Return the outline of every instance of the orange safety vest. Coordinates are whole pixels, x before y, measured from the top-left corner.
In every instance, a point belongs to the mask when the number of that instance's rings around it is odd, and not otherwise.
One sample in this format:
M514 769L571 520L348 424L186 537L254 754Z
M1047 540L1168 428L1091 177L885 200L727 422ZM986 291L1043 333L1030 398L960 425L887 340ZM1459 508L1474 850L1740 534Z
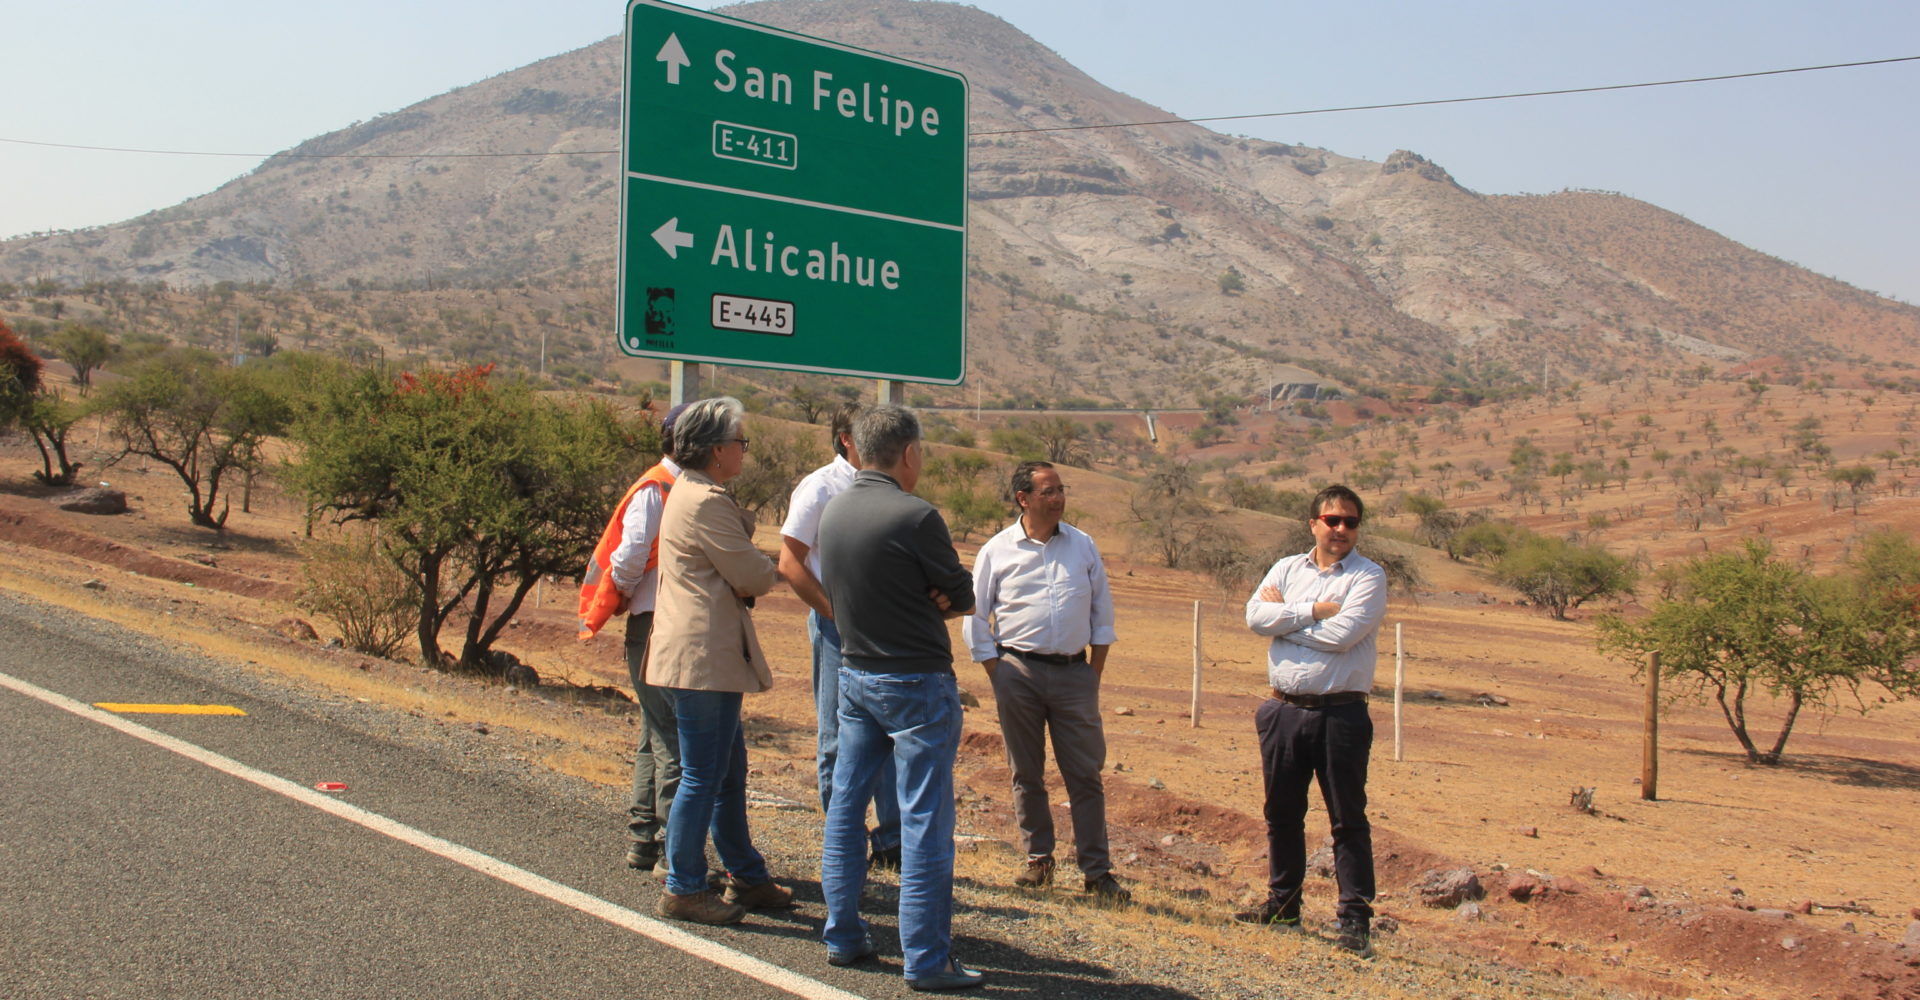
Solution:
M623 540L624 517L633 499L647 485L658 485L663 501L677 478L661 462L647 470L627 491L613 513L595 549L582 581L580 593L578 638L583 641L591 638L629 601L629 596L620 592L611 575L611 556ZM645 572L653 572L657 566L659 541L657 531L646 558Z

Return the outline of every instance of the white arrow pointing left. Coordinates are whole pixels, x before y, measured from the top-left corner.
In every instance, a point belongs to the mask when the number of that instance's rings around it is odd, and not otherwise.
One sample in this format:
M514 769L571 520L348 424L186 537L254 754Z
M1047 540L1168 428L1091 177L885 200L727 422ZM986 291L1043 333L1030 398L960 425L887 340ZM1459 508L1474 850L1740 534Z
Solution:
M681 67L691 66L690 60L676 34L671 34L656 57L656 61L666 63L667 81L670 85L678 85Z
M677 260L677 252L681 247L692 248L696 242L693 234L680 231L678 227L678 217L669 220L650 234L670 257Z

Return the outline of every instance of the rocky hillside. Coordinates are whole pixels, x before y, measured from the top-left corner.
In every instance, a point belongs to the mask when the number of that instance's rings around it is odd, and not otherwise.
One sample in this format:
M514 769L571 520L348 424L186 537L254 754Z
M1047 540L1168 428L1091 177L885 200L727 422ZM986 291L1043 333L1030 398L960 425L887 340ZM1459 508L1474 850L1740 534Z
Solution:
M1920 312L1750 250L1650 204L1590 191L1520 197L1479 195L1413 151L1376 163L1320 149L1236 138L1188 124L1048 132L1032 129L1166 119L1166 112L1101 85L1007 23L967 6L923 0L770 0L727 8L733 15L961 70L971 79L971 387L995 394L1161 403L1215 391L1256 395L1310 367L1329 382L1494 385L1553 374L1562 378L1780 357L1837 363L1912 356L1920 349ZM292 287L495 288L527 283L560 290L603 316L613 294L622 46L616 37L313 139L208 195L113 226L0 243L0 282L156 282L188 287L227 281Z

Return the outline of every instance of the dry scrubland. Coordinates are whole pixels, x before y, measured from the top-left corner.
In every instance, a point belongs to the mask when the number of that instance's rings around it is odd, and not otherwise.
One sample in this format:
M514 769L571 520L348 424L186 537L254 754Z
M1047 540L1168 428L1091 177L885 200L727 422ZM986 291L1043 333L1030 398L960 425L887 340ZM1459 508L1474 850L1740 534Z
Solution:
M1209 997L1289 993L1406 996L1582 994L1608 989L1669 996L1912 996L1920 979L1891 952L1920 901L1910 834L1920 779L1920 704L1873 704L1873 712L1804 716L1780 768L1748 768L1715 709L1683 702L1668 708L1658 803L1639 800L1641 691L1627 666L1596 654L1586 607L1562 623L1515 602L1476 568L1424 551L1420 593L1395 599L1382 641L1381 685L1391 685L1394 624L1406 632L1405 760L1394 761L1390 705L1377 701L1373 799L1385 913L1401 923L1374 964L1351 963L1312 941L1283 940L1222 923L1226 911L1257 896L1265 874L1252 712L1265 688L1262 645L1240 625L1240 601L1197 575L1161 569L1125 528L1126 481L1072 470L1075 513L1108 550L1123 636L1109 667L1110 809L1120 869L1151 907L1097 918L1068 890L1031 898L1001 888L1014 869L1012 821L990 692L976 666L962 665L962 685L977 695L962 751L963 934L1036 935L1084 961ZM1291 461L1305 470L1273 485L1305 490L1307 477L1354 480L1381 467L1382 450L1428 470L1373 492L1447 489L1447 504L1513 518L1543 533L1577 532L1654 566L1765 534L1781 553L1830 569L1868 524L1914 531L1920 508L1906 486L1914 397L1885 392L1770 388L1758 397L1742 383L1595 385L1551 404L1538 400L1373 428L1262 463L1276 418L1243 411L1230 442L1188 458L1224 458L1243 476ZM622 705L571 687L625 682L616 640L572 641L570 586L550 586L500 644L539 668L547 685L524 693L283 639L273 629L292 609L301 512L269 489L220 536L187 526L169 473L88 467L136 497L131 517L93 518L56 511L28 481L32 447L16 440L0 451L0 586L163 634L345 696L383 702L449 727L486 720L502 752L614 786L624 783L634 719ZM779 799L812 800L812 734L803 607L784 591L763 602L757 618L776 670L776 690L749 700L756 788ZM1723 451L1724 487L1698 531L1651 452L1703 450L1687 473L1714 469L1714 448L1779 458L1792 451L1792 426L1811 416L1840 467L1864 462L1881 470L1867 503L1831 505L1818 470L1778 481L1740 474ZM1499 473L1520 436L1551 453L1605 447L1607 463L1627 452L1605 436L1643 432L1627 482L1573 491L1540 476L1546 502L1520 506ZM1405 889L1427 867L1471 865L1490 888L1481 922L1420 906ZM815 820L808 812L766 808L755 819L784 837L801 879ZM1194 601L1201 602L1206 691L1199 728L1187 717ZM1501 890L1526 868L1553 877L1559 889L1524 905ZM1780 918L1730 906L1789 909L1802 901L1856 907ZM1309 913L1331 915L1331 882L1312 880ZM1573 786L1597 787L1593 816L1567 807ZM1270 519L1239 511L1234 525L1256 539ZM1634 910L1623 890L1646 885L1654 902ZM1376 528L1411 530L1383 504ZM1497 471L1486 481L1468 471L1477 460Z

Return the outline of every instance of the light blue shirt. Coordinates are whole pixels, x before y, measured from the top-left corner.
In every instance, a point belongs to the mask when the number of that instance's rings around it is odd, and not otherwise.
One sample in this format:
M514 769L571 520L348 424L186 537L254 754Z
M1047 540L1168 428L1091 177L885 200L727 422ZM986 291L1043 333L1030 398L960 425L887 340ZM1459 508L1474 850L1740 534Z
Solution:
M1255 634L1273 637L1269 649L1269 678L1272 688L1290 694L1313 695L1371 691L1376 665L1376 638L1387 608L1388 582L1383 568L1355 551L1325 571L1316 566L1310 552L1283 558L1270 569L1246 604L1246 623ZM1341 611L1319 622L1313 619L1313 604L1324 601L1339 602ZM1262 601L1258 592L1268 586L1276 586L1284 602Z
M1115 640L1113 602L1102 558L1089 535L1063 522L1045 543L1029 538L1019 519L980 548L974 566L975 601L973 613L964 620L963 634L975 662L997 658L999 644L1037 653L1069 655L1085 650L1088 645L1111 645Z

